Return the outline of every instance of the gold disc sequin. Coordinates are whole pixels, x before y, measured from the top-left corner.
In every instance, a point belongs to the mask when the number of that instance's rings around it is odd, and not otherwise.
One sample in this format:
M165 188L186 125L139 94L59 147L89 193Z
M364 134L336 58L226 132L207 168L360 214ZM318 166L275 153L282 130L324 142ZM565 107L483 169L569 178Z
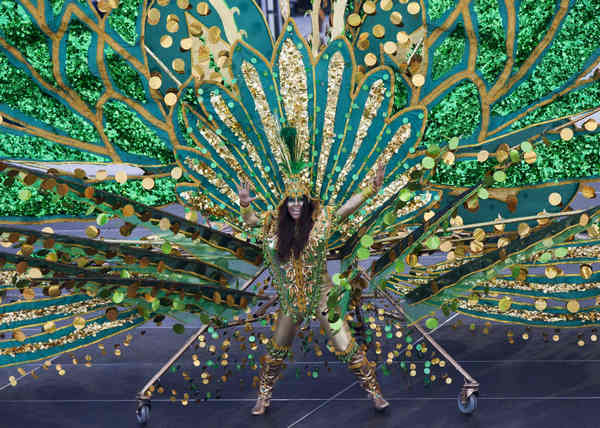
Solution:
M402 31L401 31L396 34L396 39L401 46L403 46L408 45L410 41L410 37L409 36L406 32Z
M176 93L172 92L168 92L164 97L165 104L170 107L175 105L177 102L177 97Z
M178 16L174 14L171 14L167 16L167 21L166 28L168 32L173 33L177 32L179 29L179 20Z
M193 45L193 42L192 38L183 38L180 42L180 48L185 51L189 50L191 49Z
M556 206L560 205L562 198L560 194L555 192L554 192L549 195L548 200L551 205Z
M510 240L509 239L505 237L500 237L502 238L499 238L497 243L497 247L500 248L507 246L510 244Z
M124 171L118 171L115 175L115 180L120 184L124 184L127 180L127 173Z
M537 311L543 311L547 308L547 304L546 300L542 299L536 299L534 305Z
M43 277L41 270L37 267L31 267L27 272L27 276L30 278L34 279L38 279Z
M99 232L98 228L92 225L91 225L87 227L85 231L86 235L91 239L92 239L96 238L99 234Z
M414 86L419 87L423 86L425 82L425 78L422 74L418 73L412 76L412 82Z
M369 67L373 67L377 62L377 57L372 53L368 53L365 57L364 62L365 60L365 64Z
M476 228L473 233L473 235L474 239L478 241L482 241L485 239L486 233L484 229L480 228Z
M172 69L178 73L183 74L185 71L185 63L182 58L177 58L172 61Z
M160 12L159 10L155 8L151 8L148 12L148 23L151 25L156 25L159 23L160 19Z
M442 155L442 159L444 163L450 166L454 164L455 162L455 154L449 151L447 152L446 152Z
M159 221L159 228L163 231L165 231L169 229L171 225L170 221L168 218L164 217Z
M477 155L477 160L482 163L486 161L489 157L489 152L485 150L481 150Z
M149 80L149 85L151 89L156 90L160 89L160 88L162 84L162 80L160 76L152 76Z
M580 267L580 272L581 276L585 279L589 279L592 275L593 271L591 266L588 264L582 264Z
M574 134L572 129L568 127L564 128L560 131L560 136L563 141L568 141L572 139Z
M446 252L446 253L452 250L453 246L452 242L448 240L444 241L442 241L439 248L442 252Z
M171 36L169 35L163 35L160 39L160 43L161 47L166 48L168 48L172 46L173 40Z
M98 170L96 173L95 178L98 180L104 180L107 178L108 174L106 170Z
M176 180L180 179L182 177L183 171L181 167L177 166L178 167L174 167L171 171L171 177Z
M367 0L363 5L363 10L365 13L370 15L375 14L376 10L376 6L374 2L369 0Z
M352 14L350 14L347 19L348 24L353 27L357 27L360 26L361 22L361 18L358 14L354 13Z
M384 52L389 55L392 55L396 54L397 50L397 46L395 42L389 41L384 44Z
M526 223L520 223L518 226L518 233L521 238L522 238L528 235L530 231L530 226Z
M394 11L390 16L390 20L392 24L398 26L402 25L403 19L402 15L400 12Z
M472 253L477 254L483 251L484 247L483 243L479 241L471 241L469 245L470 249Z
M536 162L537 156L534 150L529 152L525 152L523 156L526 163L531 164Z
M418 2L412 2L407 5L407 10L409 14L414 15L418 14L420 12L421 8Z
M154 187L155 183L154 179L150 177L147 177L142 180L142 187L146 190L150 190Z
M545 276L550 279L555 279L559 272L558 269L554 266L547 266L545 269Z
M581 190L581 192L584 197L588 199L592 199L596 197L596 195L594 187L587 185L582 185Z
M135 210L133 206L131 204L127 204L123 207L122 212L125 217L129 217L134 215L135 214Z
M86 322L86 320L82 317L78 316L74 318L73 323L73 327L78 330L82 329L85 326Z
M368 37L368 33L362 33L361 36L366 35L366 37L359 37L357 44L358 49L362 51L366 50L369 48L370 44Z
M385 27L383 26L384 25L378 24L374 26L372 32L375 38L383 38L385 35Z
M435 216L435 212L432 210L430 210L424 213L424 219L426 222Z
M572 313L575 313L579 311L580 307L580 305L578 301L576 300L570 300L567 304L567 310Z
M190 5L189 0L177 0L177 5L180 9L184 10L188 9Z
M388 11L392 9L393 5L393 1L391 0L381 0L380 4L380 8L384 11Z
M503 297L498 303L498 307L499 311L504 312L508 311L510 308L512 303L512 299L510 297L506 296L507 297Z
M593 119L589 119L589 120L585 122L584 127L587 131L592 132L596 130L598 126L598 122L597 121Z
M199 15L204 16L208 15L210 12L209 4L205 2L199 2L197 6L197 11Z
M21 342L23 342L26 338L26 336L23 331L19 330L15 330L13 333L13 338L18 341Z
M35 295L35 291L32 288L28 287L24 289L22 293L25 300L30 300L34 299Z

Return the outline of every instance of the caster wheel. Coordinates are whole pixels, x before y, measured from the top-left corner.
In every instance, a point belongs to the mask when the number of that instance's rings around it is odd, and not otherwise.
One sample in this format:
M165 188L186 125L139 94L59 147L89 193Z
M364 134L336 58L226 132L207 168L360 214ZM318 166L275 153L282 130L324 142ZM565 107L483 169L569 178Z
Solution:
M477 404L477 398L476 394L471 394L468 398L466 403L464 403L461 399L460 394L457 400L458 407L461 413L466 414L471 414L476 410Z
M150 417L150 406L145 404L145 405L140 406L136 411L136 416L138 423L143 425L147 423L149 421Z

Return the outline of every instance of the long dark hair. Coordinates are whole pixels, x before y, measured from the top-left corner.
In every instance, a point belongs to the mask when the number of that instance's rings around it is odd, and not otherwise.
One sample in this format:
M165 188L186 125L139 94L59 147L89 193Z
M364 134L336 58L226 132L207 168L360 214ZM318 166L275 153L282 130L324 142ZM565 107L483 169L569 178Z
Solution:
M300 217L297 222L293 219L289 213L287 204L290 198L286 198L279 210L277 235L278 235L277 253L280 260L283 262L287 261L292 253L297 257L306 246L310 232L314 224L313 213L317 205L305 195L302 198L303 203Z

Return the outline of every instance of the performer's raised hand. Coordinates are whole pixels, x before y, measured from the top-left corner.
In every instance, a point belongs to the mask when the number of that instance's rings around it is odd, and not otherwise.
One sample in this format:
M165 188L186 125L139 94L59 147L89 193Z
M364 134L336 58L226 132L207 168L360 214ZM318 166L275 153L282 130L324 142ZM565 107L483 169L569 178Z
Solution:
M375 176L373 180L373 185L375 189L379 189L383 183L384 178L384 174L386 165L384 165L382 161L378 162L377 170Z
M236 185L241 206L246 207L253 201L258 198L258 196L250 197L250 183L246 181L242 181L241 183Z

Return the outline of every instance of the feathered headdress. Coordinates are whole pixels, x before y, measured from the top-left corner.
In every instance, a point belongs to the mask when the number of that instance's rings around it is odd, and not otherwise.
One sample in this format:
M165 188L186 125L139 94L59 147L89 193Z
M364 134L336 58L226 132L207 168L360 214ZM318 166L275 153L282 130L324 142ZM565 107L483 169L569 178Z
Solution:
M284 156L284 163L282 166L282 171L284 175L285 193L283 198L284 200L288 197L300 197L304 195L310 196L310 188L303 176L303 172L310 164L302 160L302 150L297 143L297 132L295 128L291 127L284 127L281 131L281 136L284 145L287 149L287 156Z

